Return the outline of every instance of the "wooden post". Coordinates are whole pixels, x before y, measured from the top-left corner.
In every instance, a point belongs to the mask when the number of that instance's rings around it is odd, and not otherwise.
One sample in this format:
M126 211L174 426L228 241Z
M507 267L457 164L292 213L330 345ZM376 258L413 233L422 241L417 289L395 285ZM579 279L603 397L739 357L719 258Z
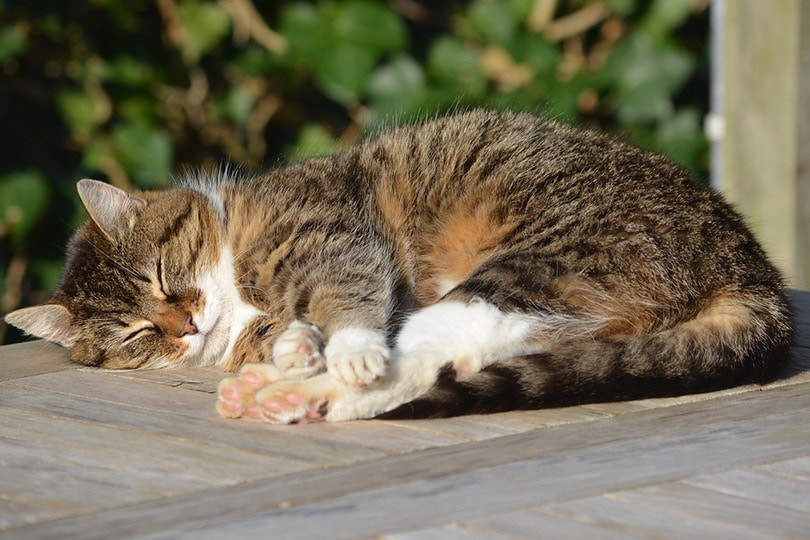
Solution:
M810 0L728 0L724 2L723 36L715 36L722 48L722 73L723 97L720 111L723 127L716 185L744 215L775 263L784 271L792 286L807 289L810 285L810 149Z

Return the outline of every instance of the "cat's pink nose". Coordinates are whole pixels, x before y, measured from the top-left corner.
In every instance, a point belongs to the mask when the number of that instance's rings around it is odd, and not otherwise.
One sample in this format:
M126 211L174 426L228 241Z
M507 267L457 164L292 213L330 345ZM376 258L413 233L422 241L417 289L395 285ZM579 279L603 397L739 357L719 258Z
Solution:
M188 335L194 335L198 333L198 329L191 316L186 317L184 325L181 331L180 336L181 337Z

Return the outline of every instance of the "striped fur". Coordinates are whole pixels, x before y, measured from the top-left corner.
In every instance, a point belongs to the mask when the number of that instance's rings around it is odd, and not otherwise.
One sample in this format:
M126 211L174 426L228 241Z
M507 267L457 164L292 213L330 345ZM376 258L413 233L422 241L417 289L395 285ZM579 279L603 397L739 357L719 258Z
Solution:
M168 191L127 194L95 182L80 183L80 192L92 218L71 241L64 280L49 305L12 312L7 319L30 332L72 347L72 358L79 363L109 367L216 365L241 374L222 383L218 408L224 416L261 416L277 423L322 418L340 420L376 416L444 416L706 390L770 378L785 362L793 335L783 282L739 216L715 193L694 187L687 171L660 157L598 134L577 130L527 114L472 111L392 130L337 156L320 158L253 176L225 171L214 177L198 176Z

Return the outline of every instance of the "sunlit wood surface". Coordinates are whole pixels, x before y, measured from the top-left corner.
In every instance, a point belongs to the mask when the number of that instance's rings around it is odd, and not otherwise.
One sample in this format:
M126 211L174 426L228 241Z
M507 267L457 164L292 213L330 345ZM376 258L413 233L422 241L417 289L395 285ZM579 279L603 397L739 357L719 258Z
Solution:
M63 350L40 341L0 348L0 538L392 538L806 538L810 537L810 292L793 292L799 329L793 362L780 379L766 386L747 386L710 394L428 421L369 421L277 427L254 421L222 420L214 413L214 391L219 374L205 370L109 372L70 365Z

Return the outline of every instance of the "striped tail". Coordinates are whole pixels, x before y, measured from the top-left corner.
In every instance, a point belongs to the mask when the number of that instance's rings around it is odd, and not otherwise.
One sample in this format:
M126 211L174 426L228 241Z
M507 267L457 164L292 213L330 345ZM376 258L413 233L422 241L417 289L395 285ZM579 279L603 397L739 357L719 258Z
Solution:
M463 380L457 380L455 371L448 365L442 369L436 383L428 393L378 417L387 419L443 417L571 405L584 403L670 396L710 391L752 382L761 383L773 378L787 362L792 341L792 329L789 305L784 294L765 287L753 287L715 296L696 316L668 328L641 335L616 335L601 339L580 339L558 342L545 353L522 356L500 361Z

